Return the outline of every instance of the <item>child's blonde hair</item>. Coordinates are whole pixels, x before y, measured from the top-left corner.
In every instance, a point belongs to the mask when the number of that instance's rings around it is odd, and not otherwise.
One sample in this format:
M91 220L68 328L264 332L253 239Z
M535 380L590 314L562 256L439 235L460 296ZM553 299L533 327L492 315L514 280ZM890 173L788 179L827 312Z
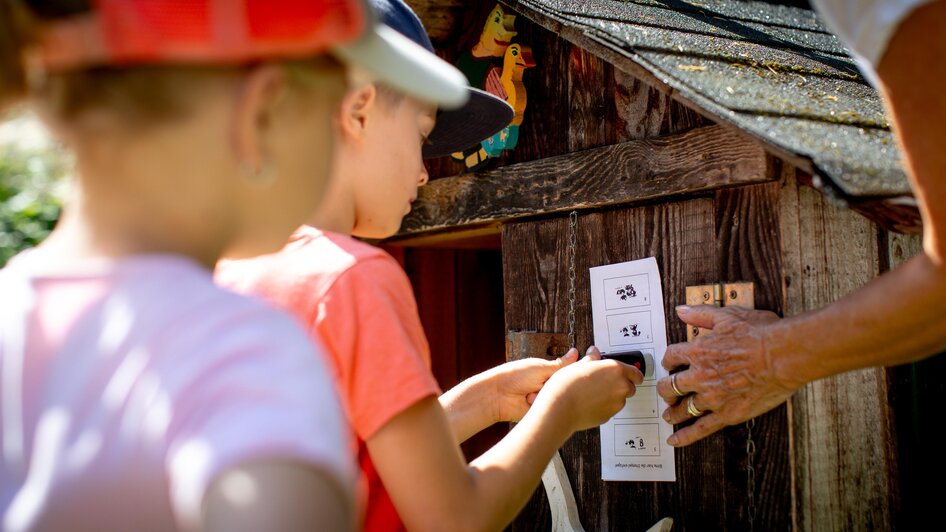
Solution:
M103 67L59 73L36 73L29 63L30 49L34 43L35 29L39 22L80 14L92 10L89 0L1 0L0 5L0 106L16 103L29 95L53 118L66 124L88 109L111 109L126 122L140 127L181 117L191 110L199 98L192 97L203 87L238 73L247 67L237 66L151 65L127 67ZM288 68L290 82L300 87L332 80L338 88L337 78L345 74L342 65L329 54L320 55L297 61L279 61ZM305 75L305 70L317 72L318 76Z

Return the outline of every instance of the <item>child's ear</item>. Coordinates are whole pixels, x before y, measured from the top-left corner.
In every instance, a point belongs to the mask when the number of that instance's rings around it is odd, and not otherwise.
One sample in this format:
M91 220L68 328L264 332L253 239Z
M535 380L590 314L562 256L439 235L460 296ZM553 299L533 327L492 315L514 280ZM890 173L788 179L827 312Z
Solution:
M339 122L341 136L346 139L357 140L362 138L367 127L377 106L377 87L372 83L365 83L346 92L341 102Z
M235 117L232 131L237 161L249 169L258 169L266 164L268 155L265 151L265 137L273 130L272 120L278 104L287 89L287 83L284 70L276 65L264 65L250 70L243 83L234 108Z

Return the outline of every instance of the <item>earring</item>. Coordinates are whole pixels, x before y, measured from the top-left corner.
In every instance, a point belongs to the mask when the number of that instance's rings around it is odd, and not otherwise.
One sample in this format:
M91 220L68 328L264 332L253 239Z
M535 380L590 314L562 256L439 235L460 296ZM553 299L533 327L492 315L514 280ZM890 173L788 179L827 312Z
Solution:
M278 168L276 164L270 160L266 160L260 165L255 167L246 163L241 163L240 168L240 177L248 184L260 187L267 187L271 185L276 181L278 174Z

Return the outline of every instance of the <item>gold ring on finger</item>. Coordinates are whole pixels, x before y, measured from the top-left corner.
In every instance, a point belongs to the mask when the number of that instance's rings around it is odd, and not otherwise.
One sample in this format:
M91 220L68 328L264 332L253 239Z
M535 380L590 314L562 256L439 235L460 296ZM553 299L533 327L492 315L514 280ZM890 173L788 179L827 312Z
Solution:
M676 383L677 374L675 373L670 376L670 382L672 389L673 393L678 397L682 397L685 395L678 387Z
M687 410L690 415L694 417L700 417L704 412L696 407L694 403L694 396L691 395L687 401Z

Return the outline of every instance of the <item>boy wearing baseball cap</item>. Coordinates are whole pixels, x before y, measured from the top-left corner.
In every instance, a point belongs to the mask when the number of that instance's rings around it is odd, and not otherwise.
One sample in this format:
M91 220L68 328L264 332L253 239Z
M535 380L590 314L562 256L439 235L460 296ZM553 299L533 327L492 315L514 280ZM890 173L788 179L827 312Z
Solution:
M256 293L291 311L326 345L344 407L357 436L357 450L366 486L364 530L499 530L508 524L531 495L554 451L575 431L596 426L618 411L643 377L637 370L613 361L577 363L577 350L558 361L527 360L503 365L469 379L442 395L430 371L430 355L409 282L399 264L383 251L348 236L383 238L395 233L428 176L421 157L445 155L489 137L510 122L513 112L508 105L484 92L469 87L469 104L457 110L440 110L382 83L365 83L346 92L336 119L339 142L332 183L312 226L300 227L280 253L244 261L225 261L217 267L217 281L244 293ZM430 62L440 62L416 14L401 0L374 0L372 4L383 22L426 47ZM467 465L458 444L481 429L499 421L520 421L498 445Z
M323 196L333 153L335 112L347 85L347 63L429 104L459 106L467 97L460 73L425 61L425 50L375 23L366 5L350 0L2 0L0 10L0 102L30 105L76 158L74 191L54 232L43 244L12 259L0 272L0 515L2 530L239 530L352 529L354 522L352 487L355 478L347 427L324 359L291 316L214 286L210 270L221 256L248 256L275 251L310 214Z

